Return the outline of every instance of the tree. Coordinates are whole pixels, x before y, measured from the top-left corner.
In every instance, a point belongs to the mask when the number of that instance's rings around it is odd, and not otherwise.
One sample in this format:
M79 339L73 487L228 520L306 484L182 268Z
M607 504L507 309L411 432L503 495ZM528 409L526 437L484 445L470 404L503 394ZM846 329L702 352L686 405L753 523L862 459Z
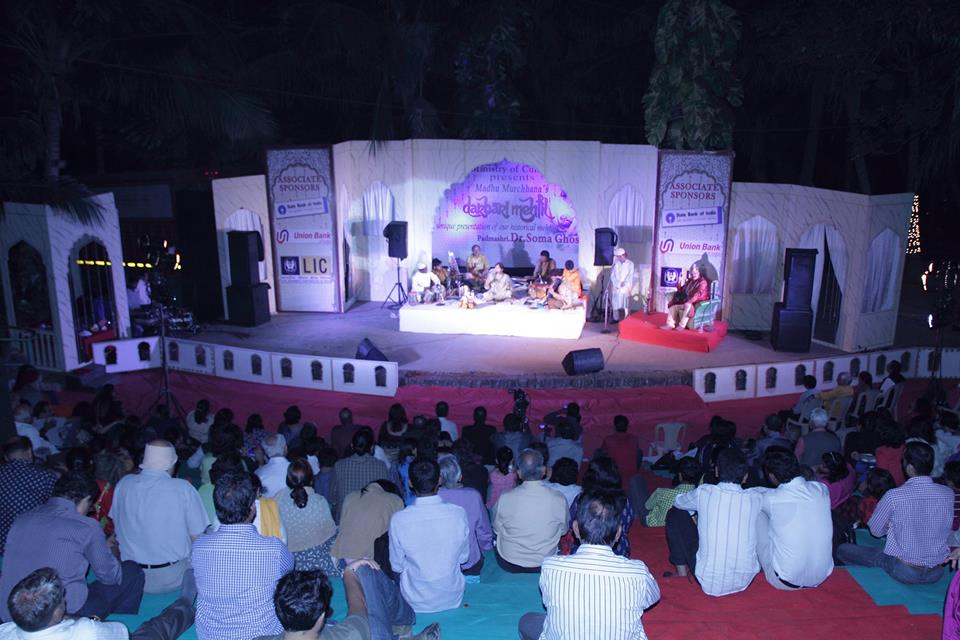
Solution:
M742 104L743 88L733 69L741 30L741 23L735 11L718 0L667 0L659 12L655 40L656 61L643 102L647 142L657 146L678 149L730 149L733 143L734 109Z

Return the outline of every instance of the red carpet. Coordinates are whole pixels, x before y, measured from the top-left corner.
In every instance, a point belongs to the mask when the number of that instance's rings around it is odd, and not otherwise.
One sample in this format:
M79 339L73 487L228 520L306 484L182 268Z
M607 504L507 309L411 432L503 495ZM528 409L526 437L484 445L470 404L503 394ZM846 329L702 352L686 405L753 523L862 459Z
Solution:
M645 561L660 584L662 601L643 616L644 626L649 637L664 640L687 640L691 638L804 640L835 637L910 640L939 638L943 618L936 615L912 615L902 606L878 606L844 569L835 569L833 575L819 588L792 592L777 591L767 584L761 572L745 592L719 598L704 595L698 585L683 578L662 579L662 572L671 568L663 528L646 528L634 526L630 533L633 556Z
M692 330L676 331L663 330L659 328L666 324L667 315L663 313L656 313L648 315L638 311L619 323L619 333L622 338L630 340L654 345L699 352L709 352L715 349L721 343L727 332L727 323L720 321L715 321L713 332L701 332Z

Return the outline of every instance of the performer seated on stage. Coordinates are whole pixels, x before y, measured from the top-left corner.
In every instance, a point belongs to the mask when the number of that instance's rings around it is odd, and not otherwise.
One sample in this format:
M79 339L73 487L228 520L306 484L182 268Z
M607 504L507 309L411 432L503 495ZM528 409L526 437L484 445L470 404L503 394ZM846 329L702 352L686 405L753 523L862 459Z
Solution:
M629 304L634 284L635 267L633 262L627 258L625 249L618 247L614 251L615 260L610 276L610 304L614 321L625 319L629 313Z
M694 317L697 304L710 299L710 290L709 281L701 276L698 265L695 263L690 267L689 274L685 281L682 276L677 287L678 291L673 295L668 307L667 324L662 328L667 330L678 329L682 330L686 328L690 318Z
M445 287L448 287L449 272L447 267L445 267L440 259L434 258L432 261L432 273L436 275L441 285Z
M567 260L564 265L562 276L563 281L569 283L578 298L582 295L582 284L579 270L575 268L574 262L571 260Z
M512 282L509 276L504 272L502 263L498 262L494 266L490 271L486 279L485 286L487 292L484 298L489 301L498 302L508 300L512 298Z
M438 292L443 289L437 275L431 271L427 271L427 266L424 262L417 265L418 272L411 277L411 301L417 303L427 303L432 302L436 299Z
M569 309L575 306L580 301L579 296L571 283L567 279L558 278L559 283L556 289L551 287L548 290L547 306L552 309Z
M489 263L487 257L481 253L480 245L472 245L471 254L467 259L467 272L464 277L468 282L476 287L482 285L487 277L489 269Z
M550 282L551 277L556 269L556 262L550 256L549 251L543 249L540 253L539 260L535 268L533 276L533 281L546 282Z

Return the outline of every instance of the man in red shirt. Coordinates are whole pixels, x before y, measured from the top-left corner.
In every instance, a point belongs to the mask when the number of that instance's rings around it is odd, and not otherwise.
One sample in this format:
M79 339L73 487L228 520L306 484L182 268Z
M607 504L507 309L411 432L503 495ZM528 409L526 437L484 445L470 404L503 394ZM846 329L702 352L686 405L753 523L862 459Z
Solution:
M624 488L629 486L630 478L637 473L638 467L637 463L639 444L639 438L635 435L628 433L629 423L625 415L617 415L614 419L615 433L606 436L603 441L602 447L616 463L619 470Z

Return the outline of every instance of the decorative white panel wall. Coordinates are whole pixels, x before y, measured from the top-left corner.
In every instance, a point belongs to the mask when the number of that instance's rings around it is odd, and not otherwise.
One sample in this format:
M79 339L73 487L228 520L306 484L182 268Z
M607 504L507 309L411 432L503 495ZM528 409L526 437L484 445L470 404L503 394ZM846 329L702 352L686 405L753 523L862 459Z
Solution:
M796 361L757 365L757 397L765 397L799 393L806 389L798 378L803 376L798 374L798 367L802 367L802 375L815 375L816 368L814 360L799 360Z
M396 393L399 382L398 363L349 359L331 358L331 364L333 371L333 387L335 391L393 397Z
M854 356L835 356L831 357L818 359L814 361L814 367L815 371L812 375L816 376L819 390L828 390L837 387L837 376L841 373L846 373L851 374L851 378L856 382L856 376L851 373L851 366Z
M159 337L153 336L136 339L108 341L93 344L93 363L105 366L106 373L115 373L155 368L161 366L161 354L159 348Z
M757 367L753 365L697 369L694 373L694 388L703 400L710 402L756 397Z
M207 343L167 337L168 365L169 369L211 375L215 375L217 370L214 346Z
M907 378L915 377L917 371L918 361L918 349L914 348L906 348L908 349L888 350L869 353L870 361L869 370L873 378L875 383L879 383L886 375L886 366L893 360L900 362L902 375Z
M273 383L277 385L289 386L310 389L333 390L333 369L330 358L297 354L271 353L271 362Z
M216 345L214 346L218 377L268 384L272 384L271 352ZM255 366L259 362L259 367Z

